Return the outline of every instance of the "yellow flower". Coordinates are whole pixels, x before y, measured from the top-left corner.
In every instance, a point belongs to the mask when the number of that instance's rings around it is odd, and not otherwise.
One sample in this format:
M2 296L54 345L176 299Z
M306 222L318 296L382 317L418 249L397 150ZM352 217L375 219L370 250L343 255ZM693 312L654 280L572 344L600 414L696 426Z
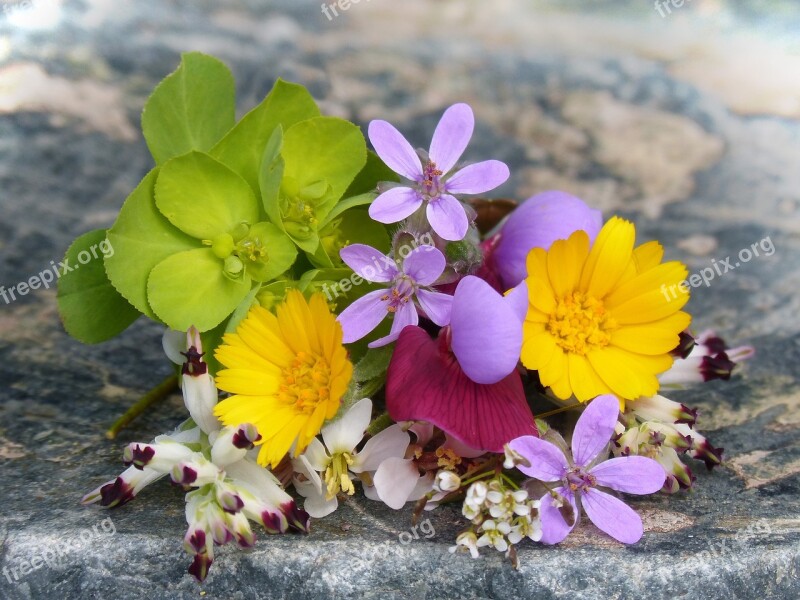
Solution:
M217 387L234 395L220 402L215 409L215 414L225 425L254 424L261 435L258 462L264 466L276 466L296 442L295 452L300 454L320 431L324 422L335 415L352 376L352 365L342 344L342 330L321 294L314 294L308 303L299 291L290 289L284 303L278 306L276 315L260 306L254 306L238 327L235 334L226 334L215 355L226 368L217 374Z
M524 335L521 358L525 367L538 371L542 385L550 387L558 398L567 399L574 395L582 403L602 394L613 393L622 400L655 395L659 386L657 375L669 369L673 361L669 353L678 346L680 333L690 324L691 316L680 310L689 299L688 293L669 293L688 275L685 266L678 262L661 263L664 249L656 242L649 242L634 249L635 229L631 222L615 217L604 225L590 250L588 235L583 231L576 231L566 240L555 241L547 252L540 248L532 249L527 258L529 306L523 329Z

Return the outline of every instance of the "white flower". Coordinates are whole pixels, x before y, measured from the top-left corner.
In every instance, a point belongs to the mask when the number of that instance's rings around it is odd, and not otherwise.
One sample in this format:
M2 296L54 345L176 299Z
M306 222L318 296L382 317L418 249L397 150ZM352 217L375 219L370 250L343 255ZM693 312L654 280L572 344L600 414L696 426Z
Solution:
M360 452L356 451L371 420L372 404L371 399L365 398L356 403L338 420L324 427L321 432L322 441L315 437L304 453L292 461L295 472L304 478L294 476L295 489L306 498L304 509L312 516L318 518L328 515L338 507L337 494L341 492L352 495L355 490L352 478L359 474L370 474L375 488L368 492L369 486L365 486L365 494L373 499L380 499L392 508L401 508L413 493L420 480L419 472L412 461L403 459L411 437L397 425L393 425L368 440Z
M477 541L477 547L490 546L501 552L505 552L508 548L508 544L506 537L511 531L511 527L509 523L504 521L498 522L490 519L485 521L481 524L480 528L484 533Z
M451 471L441 470L436 474L433 486L434 491L445 493L457 491L461 486L461 478Z
M460 550L468 550L473 559L479 558L479 552L477 543L478 541L476 534L471 531L466 531L459 534L456 539L456 545L452 546L448 549L450 553L454 553Z

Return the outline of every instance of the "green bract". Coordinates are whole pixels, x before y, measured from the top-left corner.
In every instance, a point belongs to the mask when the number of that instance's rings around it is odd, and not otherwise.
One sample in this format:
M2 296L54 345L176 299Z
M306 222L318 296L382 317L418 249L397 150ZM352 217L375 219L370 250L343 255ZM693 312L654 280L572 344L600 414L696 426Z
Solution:
M211 351L225 331L232 331L255 301L273 307L293 286L309 294L347 275L337 254L344 245L361 242L386 250L390 241L385 227L368 218L366 208L373 201L378 182L396 178L374 153L368 152L360 128L342 119L323 116L305 87L278 80L263 101L235 123L234 79L225 65L215 58L194 52L183 55L179 68L160 83L146 103L142 118L143 134L156 164L125 201L113 227L81 236L69 250L68 258L88 246L105 241L113 250L59 283L59 306L67 331L84 342L99 342L117 335L141 313L178 331L197 326ZM369 291L366 284L348 292L348 301Z

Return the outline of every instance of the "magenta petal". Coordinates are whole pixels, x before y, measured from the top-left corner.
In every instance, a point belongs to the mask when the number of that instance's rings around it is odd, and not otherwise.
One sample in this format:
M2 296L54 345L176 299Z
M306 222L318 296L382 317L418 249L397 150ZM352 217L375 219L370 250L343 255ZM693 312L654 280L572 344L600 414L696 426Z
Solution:
M485 384L496 383L514 371L519 361L522 342L522 325L512 305L486 282L474 276L466 276L459 282L454 295L450 323L452 331L452 350L465 374L475 382Z
M613 434L619 413L619 400L613 395L607 394L598 397L591 401L579 418L574 429L571 446L574 460L576 465L584 466L590 463L608 444Z
M583 493L581 499L583 508L593 523L601 530L622 543L633 544L640 540L643 534L643 527L641 519L637 513L622 501L608 494L595 489L589 489Z
M437 325L443 327L449 324L452 306L453 297L442 293L421 289L416 292L417 299L426 316Z
M572 493L564 487L558 487L554 491L564 497L572 506L574 518L574 522L570 524L566 522L559 509L554 506L553 501L553 497L548 493L543 496L540 501L539 514L541 522L542 532L541 542L547 544L555 544L559 543L565 539L569 533L573 530L579 519L579 514L575 499Z
M427 286L432 284L440 277L446 266L446 260L444 255L435 247L428 245L421 245L411 251L405 258L403 264L403 272L414 280L419 285Z
M376 152L386 165L395 172L412 181L417 181L422 174L422 167L420 159L413 148L401 133L391 124L382 120L374 120L368 126L368 136Z
M531 465L517 465L517 469L529 476L544 482L560 481L564 476L569 466L563 452L553 444L533 436L525 436L512 440L509 444L511 449L523 456Z
M395 312L393 322L389 334L368 344L368 348L374 348L386 345L396 340L404 328L410 325L418 325L418 314L412 302L404 304Z
M374 220L386 224L398 222L406 218L416 211L422 204L422 199L416 191L407 187L396 187L388 190L377 197L369 206L369 215Z
M466 166L457 172L446 181L445 188L450 194L480 194L492 190L506 182L510 175L509 167L504 163L496 160L488 160Z
M428 205L426 214L433 230L442 238L449 241L459 241L465 237L469 224L464 207L461 204L455 197L447 194L442 194L437 200L431 201Z
M464 374L447 347L445 334L435 341L420 327L406 327L400 335L388 369L386 391L387 410L394 421L421 420L431 422L462 442L476 449L502 453L503 446L511 440L526 435L537 435L535 423L527 403L519 374L515 371L498 383L491 385L477 384Z
M600 211L589 208L582 200L565 192L549 191L537 195L524 202L510 214L501 230L499 242L493 254L496 265L506 288L515 286L526 277L526 259L530 250L535 247L548 249L555 240L568 238L574 231L582 230L586 231L591 242L595 239L602 225L602 215Z
M364 279L371 282L391 282L398 273L393 260L389 259L380 251L370 246L363 244L353 244L340 249L340 258L356 273Z
M431 161L435 163L437 168L446 174L450 171L462 155L466 148L472 136L474 128L474 117L472 109L467 104L459 103L448 108L444 113L437 126L432 139L429 155Z
M362 338L372 331L388 314L385 303L380 299L387 294L386 290L378 290L369 293L358 299L345 309L337 318L343 329L343 343L351 343Z
M590 474L596 477L597 485L609 488L626 493L643 495L655 493L661 489L666 478L666 474L662 466L656 461L650 458L642 456L625 456L611 459L600 463L590 470Z

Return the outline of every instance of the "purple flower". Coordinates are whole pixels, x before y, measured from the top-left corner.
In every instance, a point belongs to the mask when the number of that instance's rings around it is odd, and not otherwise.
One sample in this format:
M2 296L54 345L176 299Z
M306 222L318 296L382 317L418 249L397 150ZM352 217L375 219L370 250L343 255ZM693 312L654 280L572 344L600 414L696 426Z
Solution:
M522 340L522 325L527 309L528 300L527 287L524 282L504 297L492 288L486 281L474 276L466 276L459 282L454 295L450 322L451 330L451 347L464 373L477 384L493 384L503 379L513 371L519 362Z
M446 267L446 260L443 254L433 246L423 245L412 250L404 259L402 270L398 270L395 261L369 245L354 244L341 249L340 254L343 261L361 277L370 282L391 283L389 290L379 290L368 293L351 304L337 317L344 331L343 342L350 343L359 340L375 329L388 314L394 314L394 320L389 335L368 344L372 348L385 345L396 340L405 326L418 324L417 309L413 301L415 297L425 316L438 325L443 327L449 323L453 296L422 288L432 284L440 277Z
M589 208L583 201L576 197L561 191L546 191L530 198L511 213L500 231L497 243L492 255L493 262L506 289L515 286L527 276L526 259L531 249L535 247L548 249L554 241L567 238L576 230L585 230L592 244L602 225L602 216L601 211Z
M571 459L557 446L547 441L531 436L523 436L510 442L510 448L526 460L527 464L517 464L517 468L527 475L546 483L560 483L554 490L569 506L557 506L555 498L548 492L540 500L540 512L543 534L541 542L555 544L563 540L579 521L579 504L597 527L618 541L629 544L637 542L643 534L642 522L637 513L618 498L598 489L602 487L632 494L651 494L662 488L666 477L664 470L655 460L640 456L628 456L602 461L601 453L605 455L619 415L619 402L614 395L604 395L596 398L589 404L578 420L573 433Z
M407 218L425 203L427 219L434 231L445 240L458 241L465 237L469 224L465 209L453 194L478 194L494 189L509 178L509 168L501 161L491 160L469 165L454 173L450 173L466 148L474 130L474 116L471 108L463 103L454 105L446 110L435 130L425 165L409 143L397 129L386 121L375 120L370 123L367 134L378 155L392 170L414 183L411 187L394 187L378 196L369 207L369 214L374 220L384 223L394 223Z

